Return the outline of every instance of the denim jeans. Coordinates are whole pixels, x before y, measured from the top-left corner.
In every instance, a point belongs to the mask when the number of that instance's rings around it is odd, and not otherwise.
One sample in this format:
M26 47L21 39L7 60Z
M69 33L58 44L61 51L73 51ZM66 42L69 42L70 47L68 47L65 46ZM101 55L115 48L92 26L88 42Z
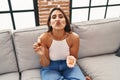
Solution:
M85 80L85 78L82 72L78 66L79 65L75 65L75 67L71 68L67 67L66 60L61 60L57 61L51 61L50 65L46 67L42 67L41 71L40 69L42 80Z

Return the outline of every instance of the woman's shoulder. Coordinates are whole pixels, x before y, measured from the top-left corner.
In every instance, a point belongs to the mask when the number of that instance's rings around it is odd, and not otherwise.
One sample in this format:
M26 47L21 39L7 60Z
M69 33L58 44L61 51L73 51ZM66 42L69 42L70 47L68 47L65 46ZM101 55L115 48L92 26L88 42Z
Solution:
M40 34L39 38L42 39L47 39L49 36L50 35L49 32L45 32L41 34Z
M72 33L69 33L69 35L67 39L67 41L70 47L72 44L78 44L77 43L78 41L79 43L79 39L80 39L78 34L74 32L70 32ZM76 43L75 43L75 42L76 42Z
M71 32L70 34L70 38L75 39L79 39L80 38L78 34L74 32Z
M50 33L49 32L45 32L41 34L40 35L38 38L39 39L42 41L45 41L49 39L50 37Z

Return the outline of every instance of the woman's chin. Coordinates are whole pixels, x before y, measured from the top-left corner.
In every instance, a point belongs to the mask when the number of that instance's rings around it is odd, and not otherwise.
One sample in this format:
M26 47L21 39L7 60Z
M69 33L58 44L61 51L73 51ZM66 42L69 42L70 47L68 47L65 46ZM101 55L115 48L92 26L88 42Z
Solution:
M60 27L56 27L53 29L58 30L64 30L64 28Z

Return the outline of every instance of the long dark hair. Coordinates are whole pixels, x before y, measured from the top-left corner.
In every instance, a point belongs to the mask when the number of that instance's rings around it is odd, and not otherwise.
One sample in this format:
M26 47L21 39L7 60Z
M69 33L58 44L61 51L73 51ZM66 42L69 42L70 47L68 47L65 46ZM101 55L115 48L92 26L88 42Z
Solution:
M55 10L59 10L63 15L65 19L66 23L65 29L64 27L65 32L70 32L71 30L70 22L69 21L67 17L63 11L62 9L56 7L52 9L48 18L47 24L48 26L48 32L52 31L52 26L50 26L51 15Z

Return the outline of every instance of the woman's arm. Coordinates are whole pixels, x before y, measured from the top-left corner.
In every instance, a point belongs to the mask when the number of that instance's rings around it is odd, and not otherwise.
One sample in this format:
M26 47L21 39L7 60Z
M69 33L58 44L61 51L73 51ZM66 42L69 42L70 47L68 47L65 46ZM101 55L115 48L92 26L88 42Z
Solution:
M70 54L76 58L77 61L78 58L78 53L80 42L80 37L75 33L74 32L71 36L71 43ZM86 80L92 80L90 76L86 75L88 74L84 72L85 74L85 76Z
M41 66L46 67L44 66L48 66L50 62L49 56L48 52L49 54L49 50L48 50L45 40L46 42L46 38L44 37L46 37L43 33L38 39L38 40L33 46L34 49L37 54L39 54L40 58L40 62Z
M44 67L48 66L50 62L48 54L48 49L46 47L42 47L45 49L42 51L43 53L44 54L40 55L40 64Z
M70 43L71 41L70 51L70 55L74 56L77 60L78 58L78 53L80 40L79 36L75 33L72 33L70 36L70 41L71 39Z
M78 55L79 43L79 36L77 34L73 33L71 33L68 38L67 41L70 48L69 47L70 51L69 49L70 53L70 56L67 56L66 62L67 60L67 66L70 68L74 67L76 63L77 57L78 59Z

